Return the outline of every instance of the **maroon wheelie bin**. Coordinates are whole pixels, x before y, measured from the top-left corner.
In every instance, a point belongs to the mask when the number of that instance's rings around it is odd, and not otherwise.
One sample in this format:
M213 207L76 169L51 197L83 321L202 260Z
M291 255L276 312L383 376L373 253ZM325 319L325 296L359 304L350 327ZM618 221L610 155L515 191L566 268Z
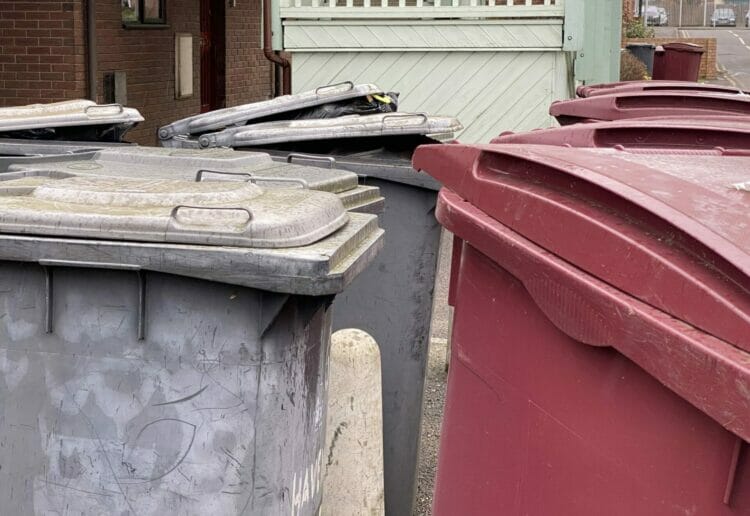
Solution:
M580 516L736 516L750 514L750 231L749 157L724 157L719 151L647 153L528 145L448 145L419 147L413 165L443 183L435 216L456 238L450 298L455 308L451 358L433 510L433 515Z
M750 116L750 96L707 92L671 91L641 91L557 101L551 104L549 112L562 125L584 122L614 120L649 117L715 116Z
M693 81L644 80L642 81L627 81L578 86L576 90L578 97L587 97L619 93L645 91L686 91L743 94L744 92L736 87L707 83L701 83Z
M493 139L491 143L514 144L534 144L561 145L575 147L671 148L688 149L706 149L719 148L750 151L750 117L696 117L676 118L630 119L563 126L518 133L506 132Z
M654 55L652 78L656 80L674 80L697 81L699 77L701 60L704 52L704 48L697 44L682 42L673 42L662 45L656 48Z

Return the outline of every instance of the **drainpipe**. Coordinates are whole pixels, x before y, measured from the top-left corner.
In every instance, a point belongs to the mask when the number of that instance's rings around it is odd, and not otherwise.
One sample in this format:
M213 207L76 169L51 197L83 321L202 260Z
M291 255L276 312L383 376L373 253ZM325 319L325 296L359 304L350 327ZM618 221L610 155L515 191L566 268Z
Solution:
M272 22L271 17L272 15L271 0L263 0L263 49L265 58L274 63L282 69L282 83L281 94L286 95L291 93L291 69L290 62L286 59L280 56L278 52L274 52L272 48Z
M88 86L89 98L95 102L97 101L97 63L96 40L96 31L95 0L87 0L87 45L88 49L87 53L88 79Z

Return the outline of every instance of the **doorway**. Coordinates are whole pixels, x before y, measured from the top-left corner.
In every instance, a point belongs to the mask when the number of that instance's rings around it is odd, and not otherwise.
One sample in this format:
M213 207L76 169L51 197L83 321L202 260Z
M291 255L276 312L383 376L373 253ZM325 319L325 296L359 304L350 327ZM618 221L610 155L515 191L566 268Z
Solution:
M225 107L225 33L225 2L221 0L200 0L201 57L200 62L201 102L201 113Z

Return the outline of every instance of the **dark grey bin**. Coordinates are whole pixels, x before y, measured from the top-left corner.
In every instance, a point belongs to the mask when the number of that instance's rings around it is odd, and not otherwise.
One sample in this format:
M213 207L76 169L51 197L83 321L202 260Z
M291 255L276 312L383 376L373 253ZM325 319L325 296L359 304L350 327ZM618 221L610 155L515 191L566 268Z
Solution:
M183 181L138 181L108 178L3 175L0 203L0 302L6 315L0 319L0 408L0 497L4 514L80 514L199 515L214 514L315 515L319 509L327 392L327 367L331 302L373 258L382 242L375 215L346 213L340 201L331 193L284 189L268 189L244 183L205 184Z
M378 187L385 200L385 207L379 222L386 232L385 247L372 264L334 303L333 329L358 328L365 330L377 341L381 352L383 399L385 504L388 515L411 515L415 499L424 388L429 350L430 324L441 229L434 216L439 183L426 174L417 173L411 166L411 153L420 144L437 142L429 138L414 135L387 138L318 141L245 149L269 153L277 161L312 164L317 160L335 158L335 167L359 174L361 184Z
M646 67L650 76L653 75L654 57L656 47L652 44L646 43L630 43L626 45L626 49L635 57L643 63Z

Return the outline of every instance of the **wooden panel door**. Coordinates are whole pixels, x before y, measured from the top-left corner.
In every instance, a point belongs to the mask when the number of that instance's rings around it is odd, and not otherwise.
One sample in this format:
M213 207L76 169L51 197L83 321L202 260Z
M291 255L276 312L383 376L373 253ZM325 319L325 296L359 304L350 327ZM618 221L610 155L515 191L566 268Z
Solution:
M201 51L200 66L201 102L201 113L224 107L225 103L225 10L224 0L200 0L200 28L201 34L200 47Z

